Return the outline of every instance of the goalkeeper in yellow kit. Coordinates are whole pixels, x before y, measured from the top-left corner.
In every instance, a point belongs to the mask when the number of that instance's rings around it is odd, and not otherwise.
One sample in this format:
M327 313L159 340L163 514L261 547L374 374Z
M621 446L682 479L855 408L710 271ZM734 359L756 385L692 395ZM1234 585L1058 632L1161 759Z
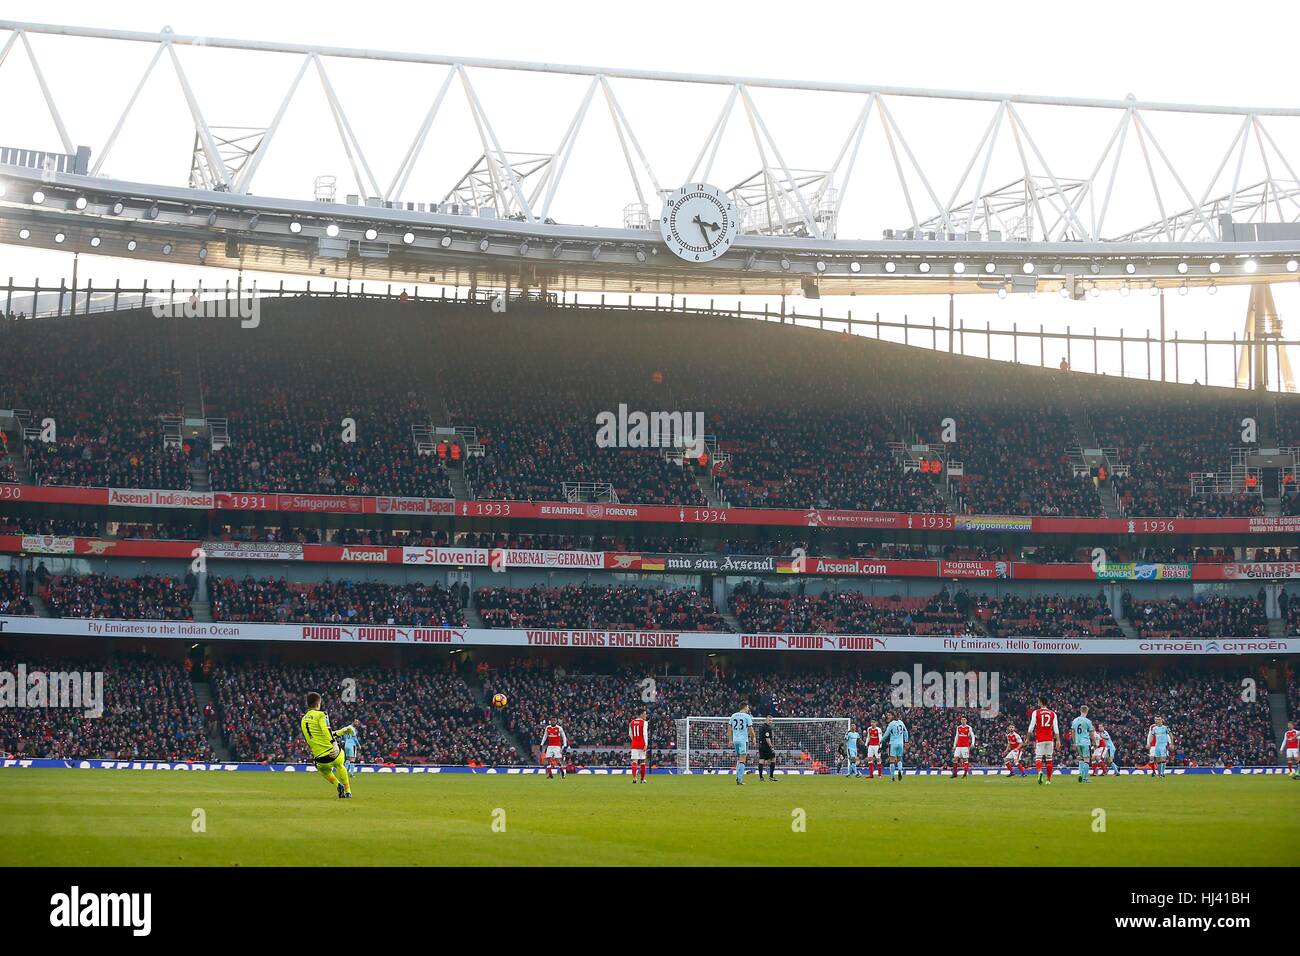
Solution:
M351 799L350 778L345 765L345 756L335 740L336 733L330 729L328 716L321 710L322 699L319 693L312 692L306 695L307 712L301 720L301 731L310 750L316 767L330 783L337 785L339 799ZM354 732L350 725L337 732L338 734Z

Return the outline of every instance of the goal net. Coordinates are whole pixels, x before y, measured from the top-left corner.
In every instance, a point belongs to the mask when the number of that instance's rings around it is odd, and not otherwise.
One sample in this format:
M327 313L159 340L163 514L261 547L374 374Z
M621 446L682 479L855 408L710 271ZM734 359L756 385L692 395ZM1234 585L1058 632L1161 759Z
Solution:
M848 732L850 719L846 717L820 718L772 718L776 765L779 769L830 773L842 768L845 760L838 754ZM676 760L678 772L703 772L734 769L736 760L728 717L691 716L676 720ZM752 770L758 761L758 733L766 718L754 718L754 740L749 745L747 763Z

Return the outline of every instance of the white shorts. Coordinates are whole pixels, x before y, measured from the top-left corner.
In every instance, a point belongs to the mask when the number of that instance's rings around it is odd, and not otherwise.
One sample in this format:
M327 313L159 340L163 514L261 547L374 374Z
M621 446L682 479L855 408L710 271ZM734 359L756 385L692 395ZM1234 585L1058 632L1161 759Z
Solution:
M1092 759L1100 763L1104 763L1107 762L1108 756L1108 750L1105 748L1095 748L1092 753Z
M1158 758L1158 748L1152 746L1149 750L1149 756L1152 758Z
M637 749L633 748L631 751L631 761L645 762L646 758L646 749Z
M545 759L561 759L563 747L558 746L548 746L545 750Z
M1037 741L1035 744L1035 757L1046 757L1051 758L1054 754L1054 741Z
M1021 749L1015 749L1007 752L1004 759L1005 763L1019 764L1021 757Z
M1300 760L1300 749L1291 748L1286 750L1285 751L1285 760L1292 761Z
M880 745L868 745L866 749L866 756L868 760L879 760L880 756Z
M956 747L954 750L954 760L969 760L970 747Z

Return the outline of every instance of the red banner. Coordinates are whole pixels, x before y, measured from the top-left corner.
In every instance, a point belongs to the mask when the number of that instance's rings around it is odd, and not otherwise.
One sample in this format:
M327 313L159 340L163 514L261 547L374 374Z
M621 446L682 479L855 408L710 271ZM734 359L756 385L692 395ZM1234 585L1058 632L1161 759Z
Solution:
M659 505L461 500L380 496L286 494L78 488L0 484L0 501L150 508L361 514L404 514L472 518L570 521L640 522L688 525L720 525L817 527L869 530L924 530L987 533L1088 534L1093 535L1300 534L1300 516L1276 517L1184 518L1135 517L1127 518L1040 517L995 515L917 514L820 509L760 509Z

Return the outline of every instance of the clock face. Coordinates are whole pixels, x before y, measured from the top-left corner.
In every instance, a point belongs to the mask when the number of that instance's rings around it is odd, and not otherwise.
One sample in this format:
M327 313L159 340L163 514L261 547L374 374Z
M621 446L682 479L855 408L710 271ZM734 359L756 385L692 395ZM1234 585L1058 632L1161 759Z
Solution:
M680 258L689 262L707 262L716 259L728 250L738 234L738 216L734 202L717 188L703 183L686 184L667 197L660 220L660 230L667 247Z

